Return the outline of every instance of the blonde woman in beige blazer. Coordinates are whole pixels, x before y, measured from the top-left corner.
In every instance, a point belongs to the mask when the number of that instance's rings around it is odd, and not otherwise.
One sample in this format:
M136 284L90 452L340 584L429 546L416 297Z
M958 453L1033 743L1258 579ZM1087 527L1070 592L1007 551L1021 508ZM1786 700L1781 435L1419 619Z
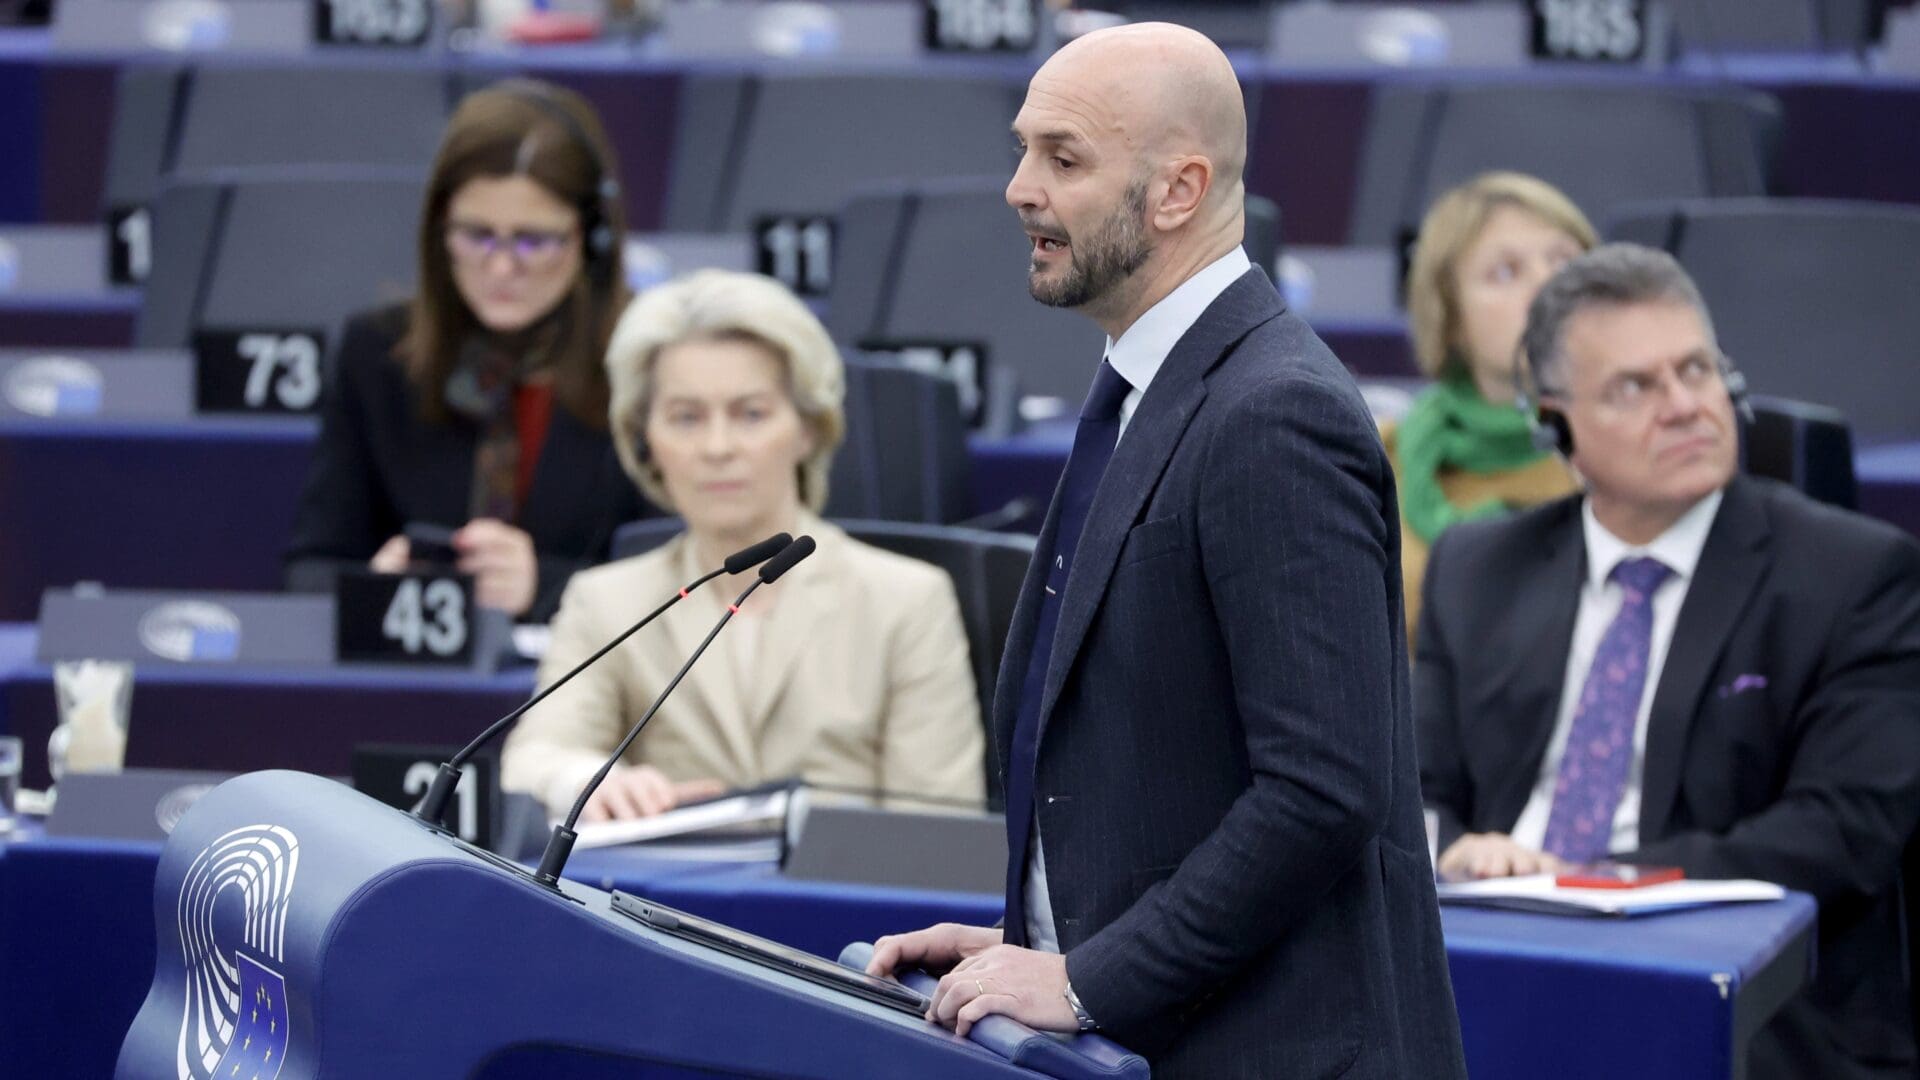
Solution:
M705 270L651 291L633 303L616 328L608 356L613 434L623 465L651 501L680 511L688 530L655 551L576 574L563 595L539 678L544 686L617 635L642 611L740 549L778 531L813 534L820 548L776 585L754 593L589 802L581 820L645 816L724 789L795 775L818 783L968 799L984 796L983 738L965 634L951 580L940 569L860 543L815 515L825 501L828 465L842 433L843 374L837 350L813 315L779 284L757 275ZM678 605L521 719L505 745L504 786L533 793L554 813L566 812L582 787L746 583L720 578Z

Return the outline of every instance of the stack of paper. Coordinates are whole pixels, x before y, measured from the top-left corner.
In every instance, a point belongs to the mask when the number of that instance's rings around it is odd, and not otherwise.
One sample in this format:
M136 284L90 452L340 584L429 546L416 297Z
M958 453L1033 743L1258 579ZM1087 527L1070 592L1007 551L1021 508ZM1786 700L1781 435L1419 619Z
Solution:
M672 839L699 835L704 839L719 837L777 837L787 814L790 792L783 789L722 798L675 809L651 817L578 825L575 849L584 849Z
M1722 904L1778 900L1785 894L1779 885L1751 880L1717 881L1682 880L1629 888L1580 888L1557 885L1553 875L1537 875L1438 885L1437 891L1441 902L1555 914L1623 917Z

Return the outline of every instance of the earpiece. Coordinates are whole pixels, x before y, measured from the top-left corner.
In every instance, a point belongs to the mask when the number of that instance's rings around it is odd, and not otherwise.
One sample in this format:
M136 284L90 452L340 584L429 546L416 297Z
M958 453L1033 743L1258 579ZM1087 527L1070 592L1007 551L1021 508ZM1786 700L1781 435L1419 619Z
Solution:
M1516 347L1513 379L1516 390L1515 405L1528 417L1532 445L1541 452L1553 451L1570 458L1575 450L1571 427L1563 413L1540 404L1533 391L1530 373L1522 350ZM1722 353L1717 360L1722 380L1736 414L1741 421L1750 424L1755 421L1746 377L1734 365L1731 358Z

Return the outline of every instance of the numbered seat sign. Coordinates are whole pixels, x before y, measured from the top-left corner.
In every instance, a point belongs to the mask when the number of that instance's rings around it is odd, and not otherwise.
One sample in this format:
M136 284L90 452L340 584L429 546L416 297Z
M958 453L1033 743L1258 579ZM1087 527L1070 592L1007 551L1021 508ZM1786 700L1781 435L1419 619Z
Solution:
M196 408L205 413L307 413L316 410L320 401L325 335L317 330L266 330L207 330L196 333L193 344L196 361Z
M419 48L427 43L432 28L433 0L312 0L314 41L324 45L374 46L406 48Z
M925 44L930 52L1026 52L1033 49L1037 37L1038 13L1036 0L924 0Z
M336 634L338 658L344 662L356 661L467 665L473 657L474 617L471 576L454 574L377 574L368 570L343 571L336 585Z
M1645 57L1648 37L1646 0L1529 0L1531 48L1534 58L1543 60L1625 64L1638 63Z

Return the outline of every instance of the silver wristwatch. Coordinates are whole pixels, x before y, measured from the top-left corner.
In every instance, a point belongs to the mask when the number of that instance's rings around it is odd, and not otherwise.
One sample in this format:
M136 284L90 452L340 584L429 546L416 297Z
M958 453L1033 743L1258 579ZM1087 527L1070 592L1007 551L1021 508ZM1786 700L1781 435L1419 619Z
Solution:
M1062 992L1076 1019L1079 1032L1089 1032L1095 1030L1097 1025L1085 1008L1069 981Z

